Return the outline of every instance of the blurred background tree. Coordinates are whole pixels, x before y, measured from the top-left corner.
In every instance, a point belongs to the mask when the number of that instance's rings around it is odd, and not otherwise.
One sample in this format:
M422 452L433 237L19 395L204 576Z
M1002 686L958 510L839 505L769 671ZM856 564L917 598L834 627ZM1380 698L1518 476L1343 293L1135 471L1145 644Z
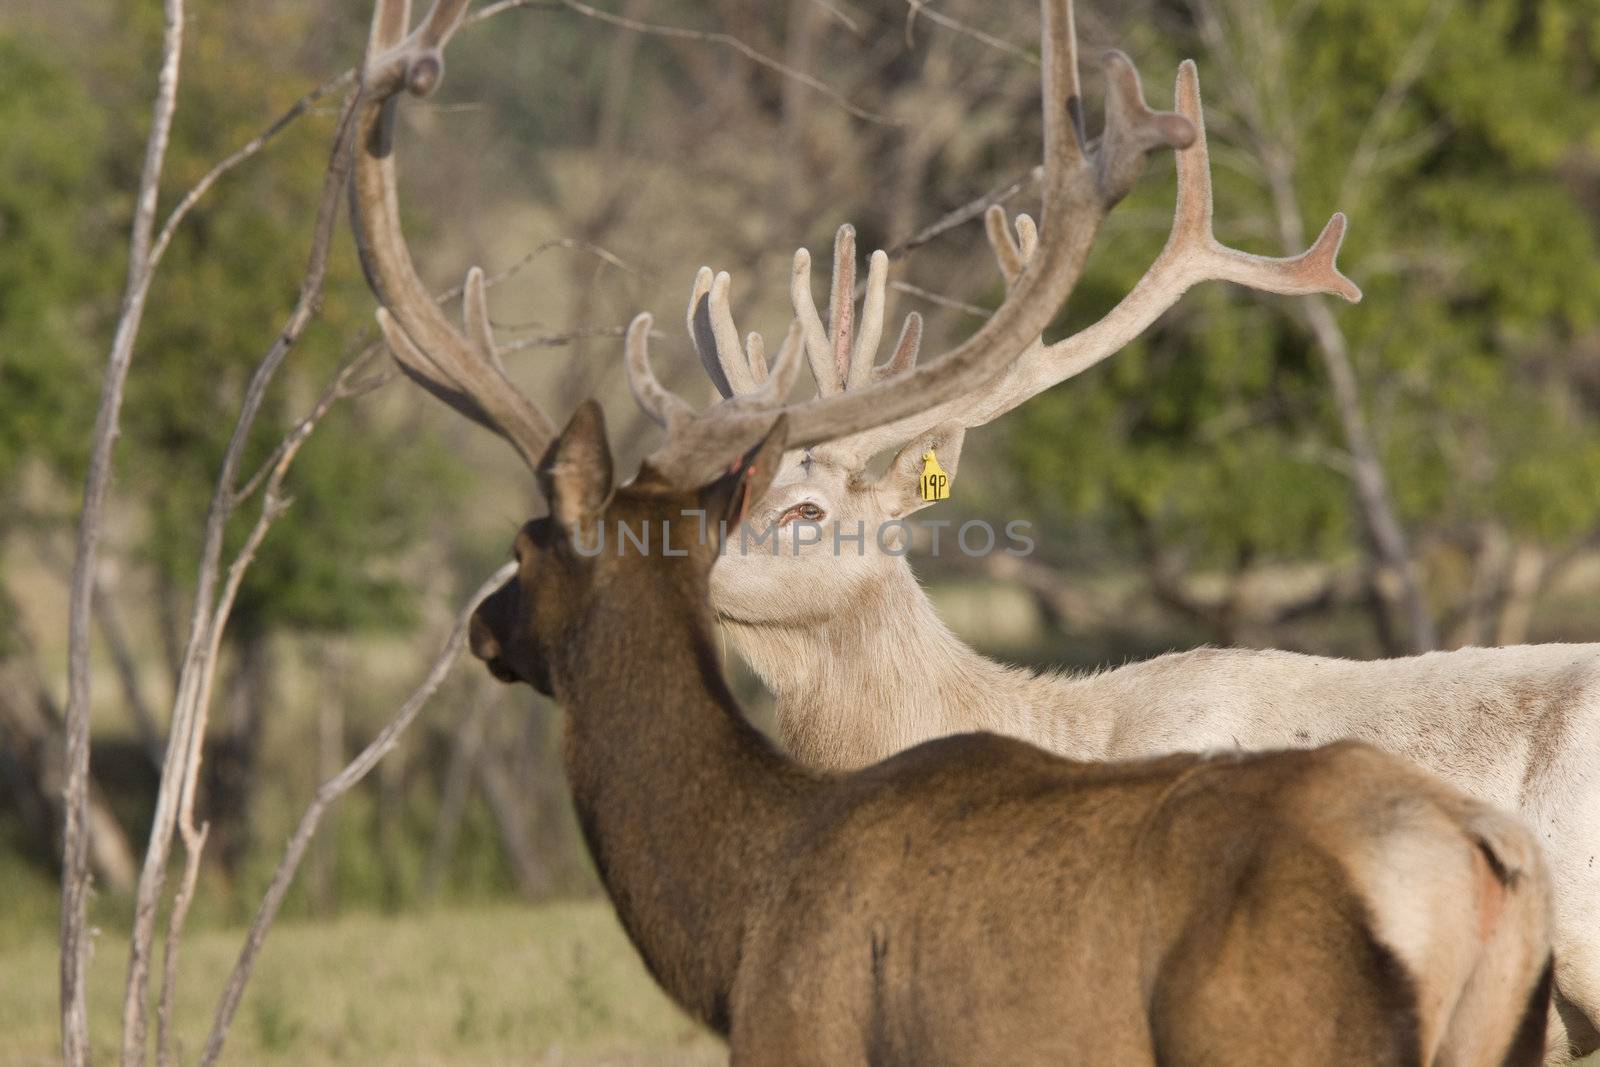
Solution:
M1518 642L1564 631L1535 629L1535 604L1577 562L1600 528L1600 450L1593 383L1600 266L1596 253L1594 181L1600 101L1595 82L1600 15L1565 4L1262 4L1201 0L1157 34L1224 61L1202 66L1211 128L1226 148L1217 154L1219 231L1263 252L1282 254L1306 237L1302 220L1343 209L1354 221L1343 259L1367 294L1361 306L1331 311L1326 302L1263 300L1213 285L1103 369L1026 407L1004 428L1018 483L1082 544L1142 561L1148 594L1196 625L1203 640L1391 654L1430 647ZM1160 238L1127 232L1106 247L1068 321L1089 321L1128 287ZM1359 482L1366 462L1376 462L1417 583L1422 621L1407 616L1401 575L1378 546ZM1353 599L1368 623L1340 634L1285 625L1327 615ZM1120 218L1126 223L1164 192L1148 182Z
M1167 104L1176 60L1198 58L1215 159L1219 235L1273 255L1304 244L1303 223L1343 209L1353 221L1341 262L1367 295L1355 308L1202 287L1128 350L969 438L948 514L1033 521L1036 558L920 561L948 618L984 649L1026 662L1091 666L1208 641L1369 656L1470 643L1596 638L1600 579L1600 10L1557 0L1142 0L1117 6L1079 0L1086 58L1113 44L1138 57L1152 102ZM787 325L788 258L799 244L821 252L840 222L856 223L863 247L897 248L953 209L1020 178L1008 209L1038 211L1027 176L1038 155L1034 4L868 0L605 0L604 11L650 23L724 33L827 86L824 94L717 43L624 30L559 4L531 4L461 33L439 98L405 109L401 168L420 270L442 292L473 262L499 274L490 306L517 378L561 412L591 392L624 414L619 328L646 307L670 337L657 346L690 396L705 389L676 324L696 265L732 271L738 320L773 337ZM113 322L160 30L159 4L21 1L0 11L0 660L0 882L18 926L50 927L66 568L99 367ZM251 905L310 789L388 716L464 593L494 566L531 502L523 474L499 445L404 385L338 403L299 456L285 486L294 503L265 541L228 630L203 809L216 826L200 920L236 919ZM330 96L216 186L178 230L157 278L133 364L99 603L95 766L101 815L122 828L122 854L98 857L104 888L142 838L193 591L200 531L246 382L296 297L336 106ZM559 776L555 718L466 672L329 827L290 906L301 913L591 891ZM174 137L161 195L162 215L208 168L361 53L365 7L275 0L191 9ZM274 385L245 455L252 471L368 337L372 306L342 228L320 314ZM978 222L957 227L896 259L894 303L928 315L930 352L969 333L1001 296ZM1092 322L1125 292L1165 240L1172 199L1172 165L1161 160L1110 220L1057 330ZM644 424L617 419L624 467L649 444ZM126 900L105 894L96 921L126 923ZM236 547L257 514L248 504L229 526Z

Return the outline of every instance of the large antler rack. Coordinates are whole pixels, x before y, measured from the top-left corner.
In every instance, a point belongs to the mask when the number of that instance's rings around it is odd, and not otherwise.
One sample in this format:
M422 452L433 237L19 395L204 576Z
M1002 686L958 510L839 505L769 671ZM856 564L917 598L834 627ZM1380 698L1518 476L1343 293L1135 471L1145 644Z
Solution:
M1168 242L1142 278L1102 320L1050 346L1036 336L1017 359L970 393L839 438L830 445L830 453L844 466L864 472L871 457L890 448L903 449L890 471L915 462L932 439L938 440L945 467L952 470L965 430L991 421L1034 395L1080 373L1124 347L1196 284L1209 280L1227 280L1261 291L1287 295L1332 294L1357 302L1361 292L1335 265L1347 221L1336 213L1307 252L1289 258L1261 257L1222 245L1213 234L1209 160L1195 63L1186 60L1180 67L1175 90L1176 112L1168 132L1193 131L1192 142L1177 148L1177 203ZM836 239L832 287L831 332L823 329L811 295L809 254L797 251L791 293L797 319L803 325L820 398L867 383L882 325L885 256L878 251L872 257L857 344L849 347L854 279L854 232L845 226ZM996 205L985 215L986 232L1008 290L1014 297L1039 253L1040 236L1031 218L1020 214L1009 227L1004 210ZM1092 238L1107 212L1131 187L1139 172L1122 154L1123 164L1108 167L1100 198L1086 206L1076 231ZM1123 100L1145 111L1130 64L1113 52L1107 62L1113 102L1108 108L1108 124ZM870 381L893 379L897 389L915 355L902 343L887 363L872 370ZM728 360L721 344L709 355L696 339L707 365ZM712 304L713 316L726 310Z
M853 236L841 240L837 263L851 264L835 273L829 333L809 300L809 260L803 251L796 255L795 268L797 322L820 395L782 408L789 418L789 441L797 447L819 444L905 419L960 399L1000 374L1048 324L1079 277L1101 219L1134 183L1150 150L1190 145L1197 134L1193 124L1178 114L1153 112L1145 103L1132 62L1119 51L1106 54L1106 128L1092 144L1084 131L1071 0L1043 0L1042 98L1044 121L1043 229L1040 243L997 313L971 337L937 360L912 367L921 324L908 325L885 372L873 373L871 361L881 337L882 291L888 261L877 256L869 266L868 295L859 335L853 330ZM670 479L690 481L708 474L770 423L774 409L751 403L739 387L755 381L755 361L740 346L725 304L726 284L720 274L703 293L704 269L691 304L691 334L713 380L729 399L698 415L663 387L652 373L646 348L650 316L639 316L629 329L627 359L630 382L643 407L667 428L667 440L649 462Z
M853 336L849 294L836 295L830 314L832 336L819 329L821 317L800 315L768 376L759 339L740 349L726 307L727 281L713 277L695 304L690 330L728 385L751 388L698 415L654 378L646 347L651 318L640 315L627 332L629 382L643 407L667 427L667 441L649 460L661 475L688 485L708 478L765 431L779 412L789 415L791 443L803 447L902 423L961 400L1001 375L1037 338L1075 284L1105 212L1127 192L1153 148L1188 146L1199 132L1183 115L1152 112L1144 102L1132 63L1118 51L1106 54L1106 127L1094 143L1084 133L1071 0L1040 0L1043 24L1044 222L1036 250L1022 262L1006 302L982 328L939 360L912 367L919 327L903 332L896 375L867 373L878 338L884 263L869 268L869 306L859 336ZM513 385L500 362L488 321L481 272L468 272L464 304L465 332L449 324L418 277L400 226L394 160L394 111L399 94L428 95L444 75L442 49L466 12L466 0L437 0L411 33L407 0L378 0L364 72L351 212L364 268L382 306L378 319L404 372L455 409L505 437L532 467L555 434L552 420ZM816 371L831 361L835 376L813 401L782 404L803 347ZM808 271L806 259L797 255L797 281Z

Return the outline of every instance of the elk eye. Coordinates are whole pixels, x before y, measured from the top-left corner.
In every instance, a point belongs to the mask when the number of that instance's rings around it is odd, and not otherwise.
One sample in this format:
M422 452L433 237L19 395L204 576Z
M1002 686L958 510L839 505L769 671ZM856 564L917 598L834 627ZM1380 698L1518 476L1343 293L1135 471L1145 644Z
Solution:
M780 527L798 519L814 523L822 521L826 516L825 510L817 504L808 501L791 506L781 514L776 525Z

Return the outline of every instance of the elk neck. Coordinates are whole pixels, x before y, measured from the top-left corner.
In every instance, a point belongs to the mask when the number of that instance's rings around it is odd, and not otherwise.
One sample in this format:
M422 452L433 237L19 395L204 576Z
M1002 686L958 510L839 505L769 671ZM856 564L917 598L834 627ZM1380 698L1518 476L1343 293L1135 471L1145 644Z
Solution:
M634 573L599 587L558 665L557 690L568 710L565 758L571 791L586 841L623 925L658 982L698 1019L724 1035L744 930L768 886L783 876L787 840L822 780L787 761L745 718L722 675L703 576L686 560L673 566L639 566Z
M789 623L762 623L722 620L742 656L777 698L777 721L784 745L804 764L836 771L866 765L924 740L959 732L988 730L1022 738L1073 758L1096 758L1105 747L1110 727L1104 715L1094 716L1082 691L1087 680L1039 674L990 660L967 645L946 626L903 557L886 566L831 615Z

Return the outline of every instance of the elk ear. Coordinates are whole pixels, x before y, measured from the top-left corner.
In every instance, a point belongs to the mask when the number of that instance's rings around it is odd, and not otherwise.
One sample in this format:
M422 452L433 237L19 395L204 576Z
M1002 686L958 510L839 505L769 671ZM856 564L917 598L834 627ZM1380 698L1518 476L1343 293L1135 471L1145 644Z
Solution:
M579 406L560 435L551 443L537 469L538 478L553 515L570 537L576 535L587 541L611 496L613 485L613 470L602 410L592 398Z
M762 440L733 463L728 472L700 490L700 503L710 523L726 522L731 527L743 522L751 504L767 491L778 471L787 442L787 416L780 416Z
M924 473L945 475L942 488L946 494L956 475L965 431L959 424L946 423L909 442L896 453L888 468L875 484L878 499L891 519L902 518L943 498L939 491L941 484L935 481L924 487Z

